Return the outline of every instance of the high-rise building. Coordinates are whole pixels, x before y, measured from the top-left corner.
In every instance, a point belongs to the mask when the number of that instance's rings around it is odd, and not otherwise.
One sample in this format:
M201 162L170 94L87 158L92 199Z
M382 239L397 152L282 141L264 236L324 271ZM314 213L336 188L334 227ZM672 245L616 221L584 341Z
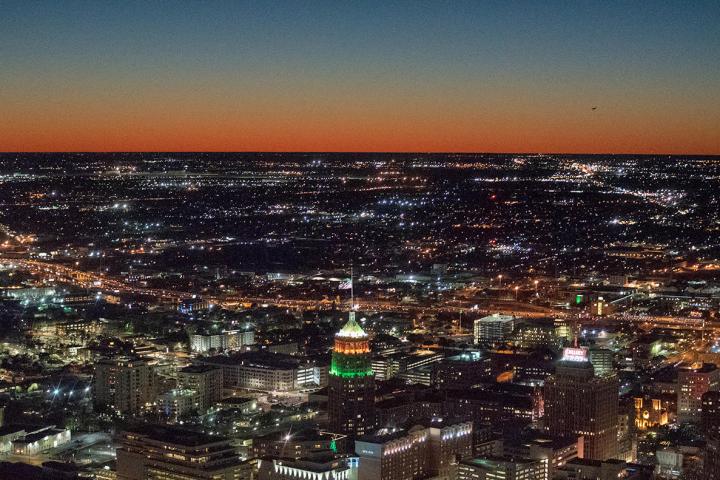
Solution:
M359 436L369 432L374 426L375 379L371 363L369 343L369 337L355 320L355 313L351 311L349 320L341 330L336 334L328 383L328 403L329 429L334 432L346 434L351 437Z
M212 436L193 431L164 426L148 425L122 434L121 446L117 450L117 480L124 480L242 480L251 478L252 466L241 461L238 454L227 438Z
M457 469L458 459L471 458L473 451L473 422L458 422L437 418L423 424L429 432L428 456L428 472L435 478L455 478Z
M547 460L543 459L525 459L509 457L481 457L460 462L457 476L458 480L548 480Z
M223 369L207 365L193 365L181 369L178 373L178 387L196 391L200 397L198 407L200 411L205 411L223 398Z
M702 395L701 400L702 407L701 420L701 426L704 434L709 435L720 436L720 391L708 391Z
M398 430L399 431L382 430L375 435L362 437L355 442L355 452L359 457L360 466L357 480L410 480L421 479L428 475L426 454L429 432L422 428L413 428L408 431Z
M143 407L155 401L157 394L157 380L153 366L144 360L124 358L100 360L95 366L94 387L94 401L96 406L109 407L120 413L134 414L140 412Z
M425 478L455 478L458 460L472 455L472 438L473 426L472 422L458 422L436 419L412 427L406 430L384 428L374 434L361 437L355 441L355 452L359 459L358 480L413 480Z
M706 438L706 444L703 453L703 469L702 480L720 480L720 437L712 435Z
M497 314L498 313L475 320L474 325L474 340L476 344L487 344L492 345L507 340L510 336L515 326L515 319L513 316Z
M598 376L612 375L614 372L613 359L614 361L614 354L612 350L601 348L591 348L589 351L589 359L594 369L595 375Z
M544 386L544 402L546 426L552 436L575 435L584 437L581 457L598 460L613 458L617 452L618 411L619 403L619 387L617 377L613 375L599 377L595 376L593 367L589 360L587 349L581 348L566 348L562 359L558 363L555 374L547 379Z
M700 422L702 415L702 395L709 391L715 391L719 389L720 385L720 371L714 364L704 363L696 363L681 367L678 373L677 400L677 414L679 423L694 422Z

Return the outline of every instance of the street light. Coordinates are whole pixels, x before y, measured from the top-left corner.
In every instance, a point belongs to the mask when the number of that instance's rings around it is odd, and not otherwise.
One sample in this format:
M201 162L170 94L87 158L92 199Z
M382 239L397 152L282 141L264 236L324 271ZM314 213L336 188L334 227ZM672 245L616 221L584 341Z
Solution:
M519 286L515 286L514 288L515 294L515 299L517 302L518 296L518 294Z

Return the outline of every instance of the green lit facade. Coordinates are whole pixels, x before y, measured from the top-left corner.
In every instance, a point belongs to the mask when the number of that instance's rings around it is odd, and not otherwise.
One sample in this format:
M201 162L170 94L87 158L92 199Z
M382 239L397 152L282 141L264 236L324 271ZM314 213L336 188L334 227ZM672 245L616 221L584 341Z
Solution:
M354 312L350 312L349 322L336 334L330 369L328 392L328 402L329 424L331 431L348 435L352 437L368 433L374 426L374 408L375 378L372 369L369 337L354 319Z

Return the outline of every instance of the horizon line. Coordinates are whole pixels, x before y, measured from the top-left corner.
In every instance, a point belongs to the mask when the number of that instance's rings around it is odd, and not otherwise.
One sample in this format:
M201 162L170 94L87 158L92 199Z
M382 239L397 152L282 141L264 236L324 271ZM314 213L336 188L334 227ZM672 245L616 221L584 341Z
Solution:
M52 154L165 154L195 154L202 153L225 154L360 154L386 154L409 155L419 154L426 155L545 155L562 155L575 156L580 155L603 156L615 155L620 156L666 156L671 157L676 156L699 157L720 157L720 152L716 153L650 153L628 152L539 152L505 151L392 151L371 150L363 151L340 150L336 151L330 150L326 151L300 150L64 150L52 151L29 150L25 151L0 151L0 155L6 155L39 154L43 155Z

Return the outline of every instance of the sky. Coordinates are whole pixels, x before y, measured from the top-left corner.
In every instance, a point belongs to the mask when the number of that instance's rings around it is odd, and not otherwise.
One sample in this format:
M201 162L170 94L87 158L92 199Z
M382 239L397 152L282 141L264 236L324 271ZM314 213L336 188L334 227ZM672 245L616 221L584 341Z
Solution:
M720 154L720 1L560 1L366 0L168 1L96 0L86 1L0 0L0 151L388 151Z

